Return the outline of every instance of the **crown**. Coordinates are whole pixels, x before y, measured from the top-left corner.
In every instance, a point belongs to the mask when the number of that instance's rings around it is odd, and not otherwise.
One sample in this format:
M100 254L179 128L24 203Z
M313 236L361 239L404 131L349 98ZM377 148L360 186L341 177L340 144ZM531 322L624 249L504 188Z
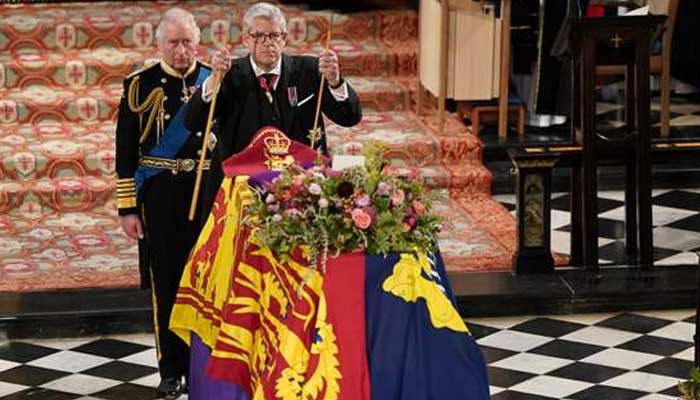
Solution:
M266 149L266 153L270 156L284 156L289 154L289 150L291 143L290 139L282 135L277 132L276 131L273 135L265 137L263 140Z
M282 133L275 129L263 131L262 135L267 135L262 138L265 149L265 155L266 159L265 164L269 170L280 171L285 169L294 162L294 158L288 153L291 145L291 140Z

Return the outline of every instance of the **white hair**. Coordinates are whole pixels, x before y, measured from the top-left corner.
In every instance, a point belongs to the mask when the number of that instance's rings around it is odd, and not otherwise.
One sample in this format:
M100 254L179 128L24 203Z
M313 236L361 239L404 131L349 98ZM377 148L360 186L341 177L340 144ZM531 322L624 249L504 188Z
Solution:
M251 28L253 20L260 17L269 19L276 23L281 28L282 32L286 33L286 21L283 12L276 6L266 2L259 2L249 8L244 15L243 20L243 31L247 33Z
M196 22L194 17L190 12L180 8L171 8L164 13L156 29L155 36L158 43L160 44L164 38L166 26L175 23L182 23L189 27L194 37L194 44L198 44L200 40L201 32Z

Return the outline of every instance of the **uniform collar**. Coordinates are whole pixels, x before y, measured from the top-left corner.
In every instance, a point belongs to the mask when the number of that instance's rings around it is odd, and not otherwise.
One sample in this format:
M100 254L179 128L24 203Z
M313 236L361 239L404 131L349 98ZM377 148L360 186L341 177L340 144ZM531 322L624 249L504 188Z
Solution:
M187 70L184 74L181 73L167 64L165 61L161 60L160 63L161 67L165 73L172 76L176 78L186 78L193 73L197 65L197 61L193 62L191 66Z

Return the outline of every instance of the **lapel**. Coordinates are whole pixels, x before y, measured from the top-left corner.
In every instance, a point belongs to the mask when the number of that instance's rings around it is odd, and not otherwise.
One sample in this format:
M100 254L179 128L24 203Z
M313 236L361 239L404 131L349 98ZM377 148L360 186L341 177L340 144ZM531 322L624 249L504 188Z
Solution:
M290 134L295 116L296 106L292 107L290 103L288 88L297 87L298 83L297 69L295 65L293 65L294 61L290 56L283 54L282 57L281 73L280 80L277 87L278 94L277 98L281 100L278 103L282 119L282 124L283 132L288 135Z
M246 145L255 134L261 125L259 109L258 83L250 61L250 56L246 56L240 64L241 84L241 93L245 93L245 97L240 117L238 137L239 146Z

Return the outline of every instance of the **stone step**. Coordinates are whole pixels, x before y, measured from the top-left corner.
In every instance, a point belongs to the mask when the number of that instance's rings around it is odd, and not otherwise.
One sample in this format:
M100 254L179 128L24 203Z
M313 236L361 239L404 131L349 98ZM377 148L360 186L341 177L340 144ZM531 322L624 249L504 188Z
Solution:
M0 49L11 52L29 48L61 51L75 49L94 49L105 46L128 48L149 48L154 44L156 27L162 13L167 9L175 6L187 9L193 13L202 32L201 43L206 46L236 45L241 43L242 15L251 2L230 0L214 3L187 1L165 2L103 2L91 3L89 7L76 5L64 7L27 6L0 8ZM328 11L308 11L296 6L281 6L287 19L288 44L293 46L324 43L332 19L332 36L337 39L361 41L374 40L393 42L414 39L417 35L417 13L411 10L390 10L344 14Z
M26 207L0 213L0 292L19 292L58 289L121 287L133 287L139 285L137 247L135 242L122 233L114 207L99 207L91 211L62 212L46 209L42 212Z
M365 112L361 123L351 128L345 128L329 122L327 126L331 151L335 154L355 154L361 151L363 144L371 140L378 140L386 145L390 157L404 160L408 165L421 166L438 164L442 163L453 164L468 162L480 163L482 149L482 145L478 138L469 132L465 126L453 114L446 119L445 131L441 137L437 133L437 123L432 116L426 117L418 117L415 113L403 112Z
M115 121L122 92L122 85L116 84L89 86L71 88L59 87L49 87L41 85L34 85L19 89L4 90L3 96L4 100L0 100L0 127L4 124L88 123L99 121Z
M444 219L443 225L439 235L439 247L448 271L461 272L470 272L504 270L510 268L515 248L516 236L516 228L515 221L506 208L496 201L487 193L470 193L451 190L434 208Z
M111 202L88 211L56 211L50 208L41 208L41 204L30 202L23 206L0 213L0 269L3 277L0 281L0 291L17 291L59 289L82 287L133 287L138 285L137 246L121 232L118 219ZM490 198L472 199L471 205L463 206L446 194L435 205L435 209L444 219L439 241L442 256L449 271L473 271L503 268L510 264L512 240L507 237L491 237L497 232L484 232L476 222L480 213L489 213L494 220L497 215L502 218L497 225L503 226L503 218L513 218L500 214L508 211Z
M115 166L114 143L114 122L75 123L66 124L54 123L39 123L31 124L19 123L0 125L4 132L0 139L0 179L22 182L43 178L76 177L92 176L97 177L112 176Z
M328 121L329 144L334 154L357 154L368 140L377 140L385 144L390 158L397 160L398 165L417 168L426 167L426 176L432 176L436 182L456 182L448 184L435 184L439 187L453 187L461 185L463 172L480 165L481 142L454 118L448 118L445 136L436 136L431 118L419 118L408 112L382 112L366 110L362 122L354 128L343 128ZM115 126L112 121L101 121L65 124L44 121L43 123L15 123L3 125L4 134L0 139L0 178L23 181L45 177L100 176L111 175L114 170L114 134Z
M106 177L86 176L82 177L74 176L72 177L48 178L41 178L29 181L5 180L0 182L0 212L7 213L17 209L25 213L30 213L44 214L51 211L72 212L90 211L106 207L116 210L114 201L116 184L114 178Z
M120 99L123 89L121 84L116 82L97 86L49 86L39 83L22 88L3 89L3 98L0 102L0 126L11 124L80 123L102 121L116 121ZM357 92L366 111L410 111L412 95L408 79L357 76L346 78Z
M97 49L75 50L60 52L32 49L26 49L15 52L0 51L0 95L3 89L14 88L23 88L35 84L52 85L60 87L74 87L91 86L120 83L125 76L145 64L157 60L157 51L153 48L132 48L102 47ZM378 41L355 42L339 39L333 41L331 47L338 53L342 74L350 76L385 77L394 76L416 76L416 40L409 41L396 45L388 46ZM289 54L318 54L323 48L319 45L289 46ZM210 48L202 48L202 60L209 60ZM238 47L232 51L236 55L245 55L245 49Z

